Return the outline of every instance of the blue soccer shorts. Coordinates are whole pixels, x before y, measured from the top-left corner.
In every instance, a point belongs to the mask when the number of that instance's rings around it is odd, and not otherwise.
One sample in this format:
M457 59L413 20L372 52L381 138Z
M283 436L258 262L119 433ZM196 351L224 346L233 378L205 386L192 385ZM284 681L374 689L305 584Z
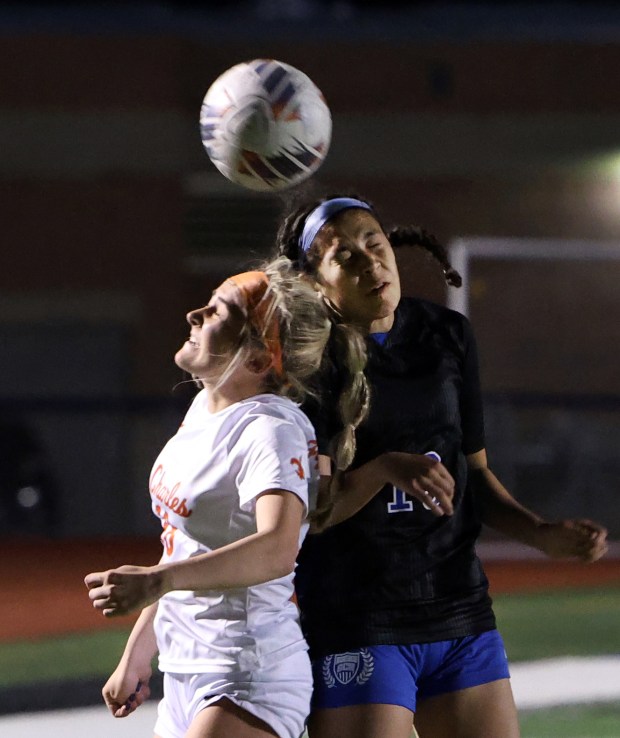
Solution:
M377 703L400 705L415 712L417 700L465 689L509 677L509 668L503 641L497 630L492 630L478 635L430 643L411 645L390 645L370 646L343 653L332 654L318 659L313 663L314 686L313 708L327 708Z

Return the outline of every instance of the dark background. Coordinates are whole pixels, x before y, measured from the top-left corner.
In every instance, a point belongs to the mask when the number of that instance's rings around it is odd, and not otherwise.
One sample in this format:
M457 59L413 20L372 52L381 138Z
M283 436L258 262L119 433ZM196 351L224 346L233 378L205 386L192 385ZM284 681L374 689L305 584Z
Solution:
M192 393L171 358L185 336L184 312L204 302L223 276L269 251L283 203L279 196L253 194L227 182L209 162L199 139L198 112L211 81L234 63L258 57L276 58L301 68L320 86L332 110L334 127L331 151L312 183L330 189L352 189L372 198L389 222L421 224L449 246L489 239L507 251L552 243L586 256L602 243L620 249L620 12L614 3L401 3L262 0L257 2L20 4L0 8L0 217L3 255L0 277L0 533L76 537L157 532L148 507L147 478L158 449L176 427ZM616 538L620 535L618 442L620 437L618 259L474 259L466 286L470 315L479 340L491 464L518 498L549 516L584 515L606 522ZM435 265L420 254L407 254L402 263L405 291L441 302L450 301Z

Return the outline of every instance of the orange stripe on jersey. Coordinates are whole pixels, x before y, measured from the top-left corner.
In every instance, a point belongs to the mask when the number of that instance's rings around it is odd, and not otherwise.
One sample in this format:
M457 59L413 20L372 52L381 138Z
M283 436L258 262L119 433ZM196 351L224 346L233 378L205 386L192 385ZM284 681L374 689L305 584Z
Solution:
M296 467L296 473L301 480L305 479L305 475L303 467L300 459L293 457L289 460L291 464Z

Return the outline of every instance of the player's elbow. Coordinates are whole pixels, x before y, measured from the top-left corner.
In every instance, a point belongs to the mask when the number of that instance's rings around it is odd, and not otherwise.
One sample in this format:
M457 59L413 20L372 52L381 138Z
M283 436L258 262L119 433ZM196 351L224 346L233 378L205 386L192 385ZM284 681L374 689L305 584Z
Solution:
M297 549L293 552L280 552L277 558L274 562L274 571L275 573L273 578L278 578L286 576L292 573L295 570Z
M265 561L269 579L274 579L284 577L294 572L298 550L297 541L293 546L289 541L284 541L278 537L273 537L270 541L269 549L266 555Z

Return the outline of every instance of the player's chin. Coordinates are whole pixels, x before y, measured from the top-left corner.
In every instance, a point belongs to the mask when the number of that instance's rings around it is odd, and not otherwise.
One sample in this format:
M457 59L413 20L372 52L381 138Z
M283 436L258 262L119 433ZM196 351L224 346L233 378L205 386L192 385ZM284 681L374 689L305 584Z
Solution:
M177 351L174 357L175 364L180 368L185 371L191 372L191 352L187 350L188 343L186 344Z
M388 287L385 291L379 294L375 295L373 299L376 301L376 309L377 319L386 318L394 313L398 305L400 295L398 291L393 290Z

